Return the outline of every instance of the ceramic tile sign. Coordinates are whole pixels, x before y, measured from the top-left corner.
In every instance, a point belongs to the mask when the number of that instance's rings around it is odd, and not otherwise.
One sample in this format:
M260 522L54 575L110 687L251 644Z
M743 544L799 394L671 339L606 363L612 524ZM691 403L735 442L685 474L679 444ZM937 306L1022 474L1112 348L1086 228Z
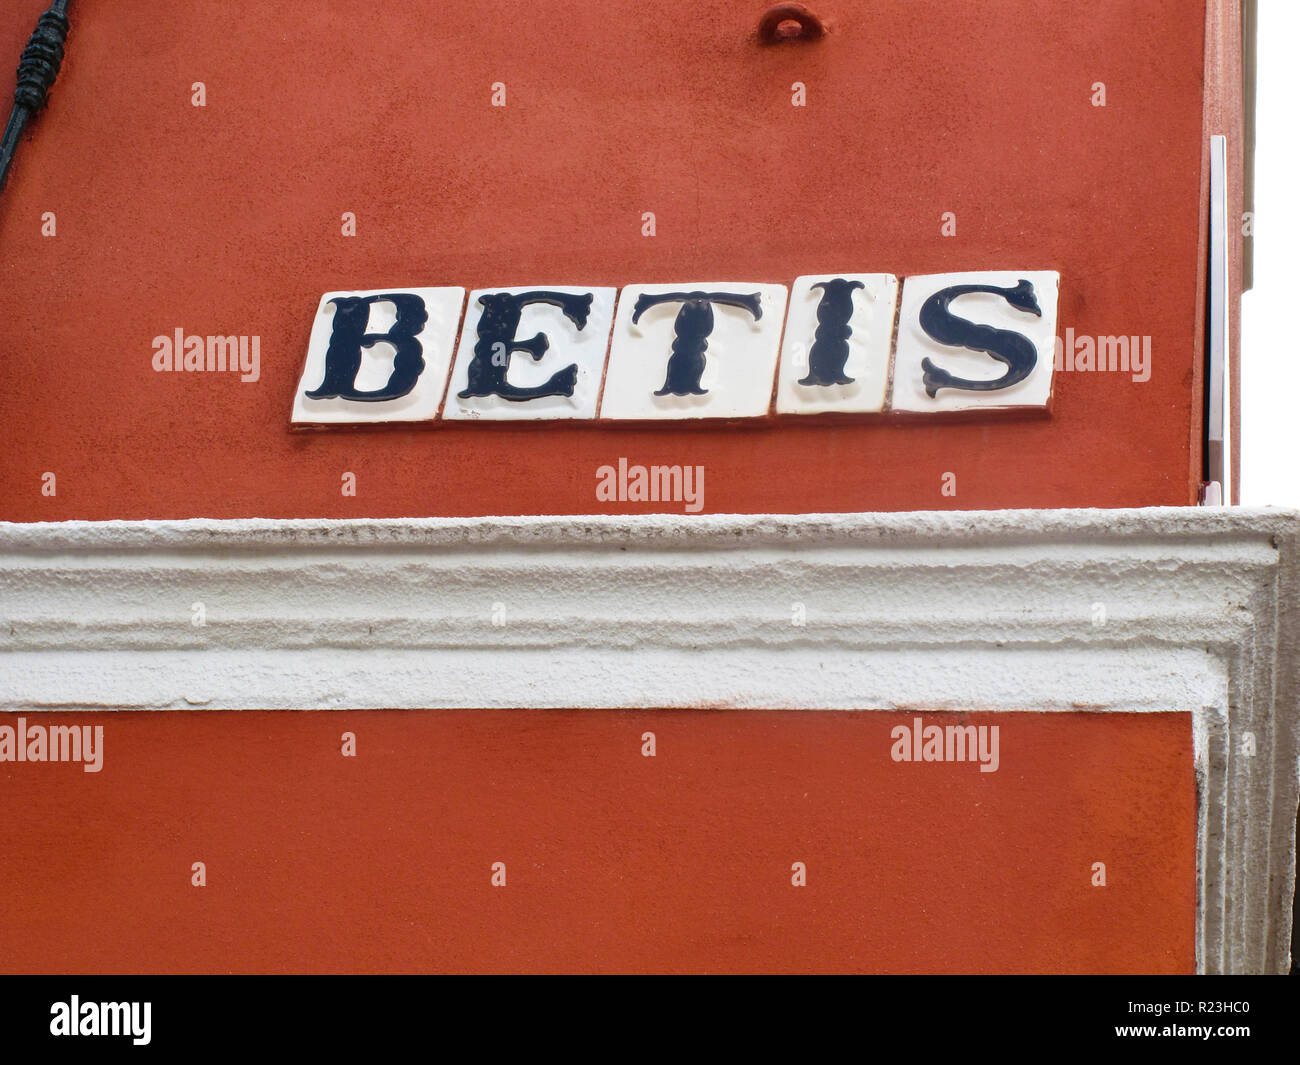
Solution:
M891 410L924 413L995 409L1046 408L1051 394L1060 274L1046 271L988 272L910 276L904 281L895 349Z
M776 392L776 411L781 414L805 414L823 412L881 412L886 406L895 314L899 284L893 274L827 274L798 277L792 286Z
M471 293L462 323L463 288L425 288L326 293L317 312L291 419L295 425L424 421L501 421L672 422L796 417L821 413L873 417L957 412L1047 410L1051 395L1060 277L1053 271L969 272L899 277L885 273L810 274L796 278L793 285L752 282L636 283L623 288L557 285L480 289Z
M561 285L475 290L470 295L443 413L447 420L514 420L595 419L617 293L616 288L586 288Z
M308 353L293 405L293 424L342 424L384 421L424 421L437 417L450 365L465 292L460 286L329 292L322 297L312 325Z
M785 285L746 283L698 283L690 284L635 284L623 288L613 333L601 411L601 420L664 420L760 417L769 411L787 297Z

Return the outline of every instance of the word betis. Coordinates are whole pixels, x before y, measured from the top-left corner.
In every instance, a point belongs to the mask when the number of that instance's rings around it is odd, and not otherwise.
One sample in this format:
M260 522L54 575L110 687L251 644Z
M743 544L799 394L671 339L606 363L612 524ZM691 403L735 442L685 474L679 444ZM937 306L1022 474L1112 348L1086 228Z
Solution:
M325 293L316 315L291 418L297 426L427 421L580 420L606 422L741 419L822 414L842 416L1046 409L1051 396L1060 276L1048 270L897 277L891 274L825 274L798 277L792 285L732 282L627 285L623 289L561 285L475 290L450 287L373 290Z

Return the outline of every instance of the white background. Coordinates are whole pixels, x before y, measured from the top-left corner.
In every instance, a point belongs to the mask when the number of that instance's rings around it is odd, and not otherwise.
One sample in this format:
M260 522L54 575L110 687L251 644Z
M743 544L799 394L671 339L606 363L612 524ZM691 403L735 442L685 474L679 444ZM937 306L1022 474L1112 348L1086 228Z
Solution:
M1242 465L1240 495L1242 504L1300 507L1300 306L1300 206L1296 199L1300 189L1300 117L1300 67L1294 50L1300 41L1300 4L1294 0L1262 0L1259 15L1254 288L1243 297L1241 428Z

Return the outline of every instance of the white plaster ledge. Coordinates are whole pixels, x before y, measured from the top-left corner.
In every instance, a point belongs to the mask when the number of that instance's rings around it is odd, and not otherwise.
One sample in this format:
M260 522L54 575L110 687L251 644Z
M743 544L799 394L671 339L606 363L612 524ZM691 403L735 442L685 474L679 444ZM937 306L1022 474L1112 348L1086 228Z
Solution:
M0 707L31 712L73 708L359 708L688 706L1139 711L1184 710L1195 714L1201 826L1199 960L1203 972L1285 970L1295 854L1300 518L1291 511L1163 508L1150 510L953 512L787 516L512 517L463 519L271 520L0 524ZM1240 755L1247 731L1257 739L1256 757ZM203 603L206 625L192 625L194 603Z

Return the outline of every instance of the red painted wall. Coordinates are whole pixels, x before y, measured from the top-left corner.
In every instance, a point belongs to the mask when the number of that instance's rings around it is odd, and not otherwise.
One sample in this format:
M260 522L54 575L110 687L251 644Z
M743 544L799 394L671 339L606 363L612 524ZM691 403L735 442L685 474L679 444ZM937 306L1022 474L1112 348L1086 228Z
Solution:
M598 503L594 471L607 462L704 464L709 513L1184 504L1194 501L1204 8L1199 0L813 2L834 27L822 43L758 49L751 36L765 3L477 0L464 4L76 1L68 58L50 105L24 143L0 207L1 520L636 512L656 505ZM2 764L0 967L7 971L550 969L1190 971L1194 967L1195 809L1188 716L1016 715L1000 772L888 763L888 728L910 716L817 713L481 712L83 715L110 728L106 771ZM1061 332L1153 336L1154 372L1144 385L1117 374L1060 374L1049 419L646 428L475 425L293 434L288 417L318 299L325 290L388 286L792 279L819 270L920 272L1021 267L1062 272ZM151 338L175 330L262 337L261 381L152 372ZM17 57L45 0L12 0L0 13L0 56ZM356 729L362 757L339 759L338 734ZM639 757L643 729L660 732L660 757ZM209 887L189 887L190 862L208 861ZM490 889L488 866L508 861L509 887ZM809 862L809 887L789 886L791 861ZM1089 885L1094 860L1108 861L1109 887ZM488 106L495 81L507 82L508 108ZM357 212L358 236L339 236L342 212ZM657 213L658 236L640 236L642 211ZM792 82L806 83L808 107L790 107ZM344 470L358 475L356 498L339 494ZM207 108L189 104L194 81L206 82ZM944 211L957 213L957 237L940 236ZM1108 107L1090 105L1094 82L1107 83ZM56 212L58 236L40 236L45 211ZM57 473L57 496L40 494L44 472ZM957 496L940 495L945 472L957 474Z
M891 762L891 730L913 714L809 711L476 711L110 713L41 715L41 723L104 725L103 769L95 775L69 764L0 764L1 970L7 972L587 971L1192 972L1195 965L1195 802L1190 714L971 714L969 724L1000 724L1000 769L982 774L974 764ZM339 754L344 731L356 732L356 758ZM207 887L191 886L193 862L206 862ZM795 860L807 864L807 887L790 884ZM644 731L656 732L657 756L640 754ZM489 883L496 861L506 862L506 886ZM1107 885L1091 885L1097 861L1106 863Z
M657 505L597 503L595 468L618 460L706 466L706 511L760 512L1188 504L1195 498L1193 440L1202 116L1203 4L1190 0L817 2L834 31L820 43L760 49L751 38L764 3L700 0L611 5L606 0L298 5L78 0L66 67L0 201L1 422L9 428L0 476L0 519L370 516L637 511ZM486 425L292 434L287 425L313 313L322 291L388 285L780 280L822 270L934 271L1032 267L1062 272L1061 326L1087 335L1151 334L1155 372L1144 385L1117 374L1060 374L1051 418L1030 421L637 429ZM173 330L262 336L262 381L152 372L150 339ZM12 0L0 15L0 55L17 56L45 0ZM358 236L340 237L341 212L357 212ZM508 84L508 108L488 106L495 81ZM807 84L808 107L790 107L792 82ZM657 212L658 237L639 235L645 210ZM940 236L942 212L957 213L957 237ZM194 81L207 83L207 108L190 106ZM342 472L357 473L357 497L340 495ZM58 236L40 236L44 211L57 213ZM56 472L58 496L41 496L41 474ZM942 473L957 474L957 497L940 495ZM1107 83L1108 107L1091 106L1095 81Z

